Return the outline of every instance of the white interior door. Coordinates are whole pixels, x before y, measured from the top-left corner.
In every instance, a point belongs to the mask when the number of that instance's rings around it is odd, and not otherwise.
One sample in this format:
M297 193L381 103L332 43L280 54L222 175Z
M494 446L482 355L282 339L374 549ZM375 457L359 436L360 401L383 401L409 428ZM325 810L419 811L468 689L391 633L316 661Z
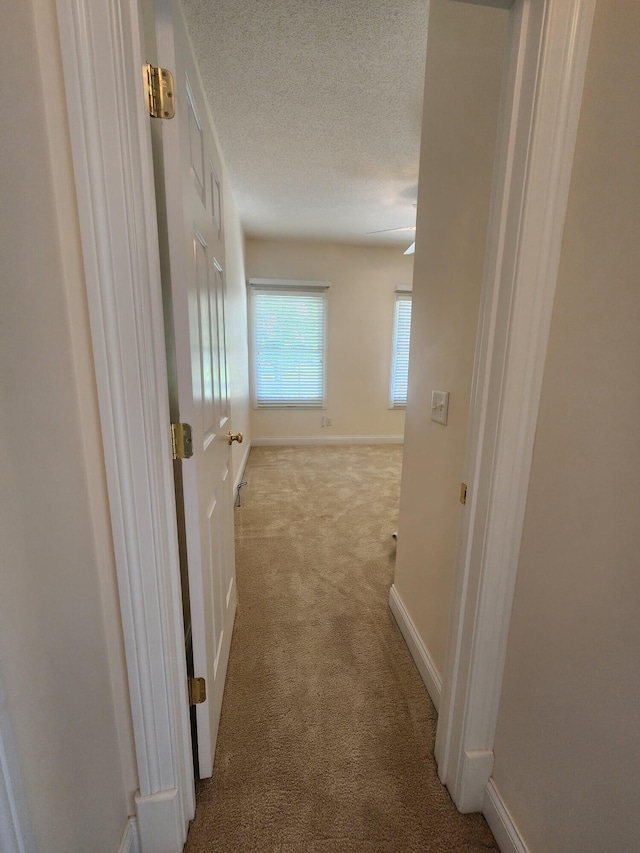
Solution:
M161 137L161 144L155 146L158 195L165 194L166 234L160 224L164 276L166 320L174 335L168 334L172 417L193 425L193 459L180 461L177 495L183 554L187 566L194 676L207 678L207 700L196 708L199 776L209 777L212 769L235 607L235 573L231 457L228 434L231 429L225 324L225 267L220 158L184 23L178 4L167 0L156 0L155 7L158 64L174 73L176 118L158 121L153 132Z

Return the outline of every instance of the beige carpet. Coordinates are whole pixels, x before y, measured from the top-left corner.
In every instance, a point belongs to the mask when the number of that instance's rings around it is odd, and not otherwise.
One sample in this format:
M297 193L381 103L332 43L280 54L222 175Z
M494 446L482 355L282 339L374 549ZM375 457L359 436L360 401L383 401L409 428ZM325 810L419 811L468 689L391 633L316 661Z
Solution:
M197 784L197 812L189 834L186 853L253 851L276 853L380 853L498 850L482 816L459 814L437 778L433 755L435 712L387 605L393 574L401 457L399 446L344 446L332 447L255 448L251 451L241 508L235 509L237 574L239 599L213 777Z

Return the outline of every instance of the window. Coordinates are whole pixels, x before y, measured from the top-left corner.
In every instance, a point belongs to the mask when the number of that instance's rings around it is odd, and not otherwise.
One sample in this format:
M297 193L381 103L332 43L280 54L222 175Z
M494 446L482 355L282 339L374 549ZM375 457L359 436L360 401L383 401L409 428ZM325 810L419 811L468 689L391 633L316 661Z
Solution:
M252 302L254 397L256 407L311 407L320 408L324 407L325 359L326 296L327 283L283 282L255 279L250 281L252 288Z
M392 357L391 381L390 386L390 403L392 408L406 407L407 397L410 336L412 300L410 292L396 292Z

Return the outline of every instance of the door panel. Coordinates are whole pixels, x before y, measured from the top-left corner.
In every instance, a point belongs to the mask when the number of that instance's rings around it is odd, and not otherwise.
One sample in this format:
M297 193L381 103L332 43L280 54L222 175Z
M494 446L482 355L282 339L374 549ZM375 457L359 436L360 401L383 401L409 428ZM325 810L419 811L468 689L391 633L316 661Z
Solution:
M196 105L195 97L187 74L184 75L186 102L190 161L196 192L204 204L206 204L204 176L205 148L204 133Z
M157 61L175 74L176 119L162 123L160 155L165 206L168 261L162 275L170 282L165 287L175 361L176 382L172 410L193 426L194 458L180 462L182 491L176 496L184 510L184 539L191 619L194 675L207 679L207 701L196 707L199 776L211 776L235 607L235 567L230 449L226 434L230 428L225 319L224 252L221 212L220 159L179 6L169 0L156 0Z

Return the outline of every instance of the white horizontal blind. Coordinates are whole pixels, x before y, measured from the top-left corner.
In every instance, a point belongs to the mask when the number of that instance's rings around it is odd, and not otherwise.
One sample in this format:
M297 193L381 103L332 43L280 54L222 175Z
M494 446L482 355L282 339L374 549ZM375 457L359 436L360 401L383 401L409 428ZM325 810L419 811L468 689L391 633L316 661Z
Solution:
M323 407L324 401L326 296L324 290L262 289L255 288L253 292L254 374L256 406L270 406Z
M411 317L412 302L410 294L403 293L396 296L395 309L390 398L392 407L406 407L407 397Z

